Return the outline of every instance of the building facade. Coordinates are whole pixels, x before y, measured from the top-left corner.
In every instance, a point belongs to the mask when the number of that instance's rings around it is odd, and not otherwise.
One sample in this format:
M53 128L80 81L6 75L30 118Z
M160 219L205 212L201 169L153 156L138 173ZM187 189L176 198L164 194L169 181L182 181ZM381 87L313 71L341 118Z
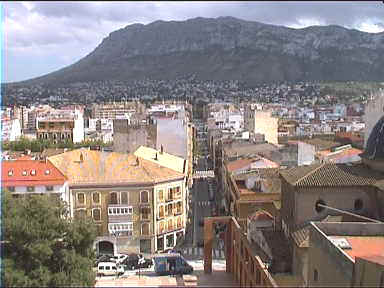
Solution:
M1 168L2 172L1 183L2 188L6 188L8 190L16 197L28 195L51 195L65 201L69 206L69 211L72 211L73 203L72 199L70 198L68 182L64 174L49 161L29 160L10 160L1 162Z
M110 153L83 149L79 149L51 157L51 161L68 177L71 196L74 200L73 212L75 217L91 217L98 228L98 236L94 247L100 253L152 253L156 251L163 251L174 247L178 238L184 237L185 229L186 209L184 200L186 196L186 178L184 174L161 165L130 154Z

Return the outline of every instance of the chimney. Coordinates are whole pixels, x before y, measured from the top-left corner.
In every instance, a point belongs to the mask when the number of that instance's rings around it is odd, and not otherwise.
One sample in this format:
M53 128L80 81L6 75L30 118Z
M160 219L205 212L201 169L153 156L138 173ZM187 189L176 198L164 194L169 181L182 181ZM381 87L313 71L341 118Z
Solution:
M136 166L139 166L140 164L139 158L137 156L136 158Z
M163 154L164 148L163 150L163 145L161 145L160 155L161 154Z
M156 152L154 160L158 160L158 154Z
M84 157L82 153L80 155L80 162L82 163L84 161Z

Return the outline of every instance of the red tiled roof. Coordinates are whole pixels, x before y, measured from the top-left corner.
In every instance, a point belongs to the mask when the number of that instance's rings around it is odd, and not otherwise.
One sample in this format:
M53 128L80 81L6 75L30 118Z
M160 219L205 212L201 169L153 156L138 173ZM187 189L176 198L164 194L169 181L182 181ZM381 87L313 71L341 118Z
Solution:
M280 166L276 163L272 161L265 158L259 156L259 157L248 158L235 160L236 161L232 161L227 164L227 170L230 172L232 172L236 170L241 169L255 162L263 161L264 165L263 167L257 167L260 168L276 168Z
M352 248L353 249L343 249L343 251L355 260L356 257L362 257L360 258L378 256L384 257L384 236L342 236L342 238L346 238Z
M2 186L6 187L13 186L26 186L49 185L59 185L64 184L67 179L50 161L26 160L14 160L10 161L2 161L2 176L1 180ZM49 174L45 172L49 170ZM12 171L12 175L10 175L10 171ZM26 173L26 175L23 175L23 172Z

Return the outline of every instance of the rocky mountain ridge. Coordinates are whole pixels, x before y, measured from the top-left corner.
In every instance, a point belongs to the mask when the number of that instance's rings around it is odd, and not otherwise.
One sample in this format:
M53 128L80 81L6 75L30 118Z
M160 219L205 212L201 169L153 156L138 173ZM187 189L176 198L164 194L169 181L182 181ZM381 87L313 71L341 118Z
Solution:
M231 17L212 18L196 18L183 21L156 21L147 25L134 24L110 33L93 52L74 64L50 74L22 82L26 84L43 83L50 84L107 80L137 80L146 78L161 79L170 79L186 74L196 74L199 79L223 80L234 79L252 83L279 81L317 80L334 81L361 80L384 81L384 33L367 33L334 25L328 26L314 26L301 29L296 29L242 20Z

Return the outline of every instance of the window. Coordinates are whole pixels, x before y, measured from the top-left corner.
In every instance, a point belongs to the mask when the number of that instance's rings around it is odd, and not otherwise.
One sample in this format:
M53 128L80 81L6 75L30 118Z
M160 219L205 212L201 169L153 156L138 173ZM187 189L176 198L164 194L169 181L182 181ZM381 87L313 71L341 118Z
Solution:
M158 190L158 201L160 202L164 202L164 190L160 189L162 190Z
M124 192L120 192L121 194L121 204L128 204L128 192L122 191Z
M100 204L100 194L99 192L95 192L92 194L92 198L93 204Z
M181 190L180 186L175 188L174 189L174 193L173 197L174 199L178 199L181 198Z
M45 171L45 175L49 175L50 174L50 170L48 169L46 170Z
M149 203L149 192L147 191L141 191L140 194L140 202L143 203Z
M92 210L92 214L93 220L98 221L102 220L101 219L101 212L99 208L94 209Z
M8 172L8 176L13 176L13 170L9 170Z
M23 176L27 176L27 171L25 170L23 170L22 173Z
M32 176L35 176L36 174L36 170L34 169L33 168L30 172L31 177Z
M164 205L160 205L159 208L159 217L160 219L164 218L165 212L164 213L165 206Z
M363 201L360 199L356 199L354 203L354 209L357 211L362 209L363 207Z
M150 233L150 224L148 223L142 223L141 228L141 234L144 235L149 235Z
M171 203L166 206L168 206L167 209L167 214L165 215L169 216L173 215L173 206Z
M168 226L168 230L173 230L174 229L173 225L173 221L171 217L169 220L168 218L168 224L167 222Z
M176 203L176 214L182 214L182 201L180 201Z
M313 275L314 282L317 282L318 280L318 273L317 269L314 269L314 277Z
M28 192L34 192L35 191L35 187L33 186L28 186L27 189Z
M162 221L158 223L158 229L159 233L163 233L165 230L165 221Z
M182 226L182 217L178 217L177 220L177 228L181 228Z
M86 216L86 210L84 209L77 209L75 212L75 218L85 218Z
M109 200L109 204L118 204L118 200L117 193L115 192L111 192L109 196L110 196Z
M86 204L85 203L85 194L83 193L77 193L77 204L82 205Z
M150 220L151 209L147 207L142 207L141 210L141 219L144 220Z
M131 207L119 207L113 208L115 207L112 207L108 208L108 215L131 215L133 212L133 208Z
M8 186L7 188L9 192L15 192L15 187L13 186Z
M45 188L47 192L52 191L53 191L53 186L46 186Z

